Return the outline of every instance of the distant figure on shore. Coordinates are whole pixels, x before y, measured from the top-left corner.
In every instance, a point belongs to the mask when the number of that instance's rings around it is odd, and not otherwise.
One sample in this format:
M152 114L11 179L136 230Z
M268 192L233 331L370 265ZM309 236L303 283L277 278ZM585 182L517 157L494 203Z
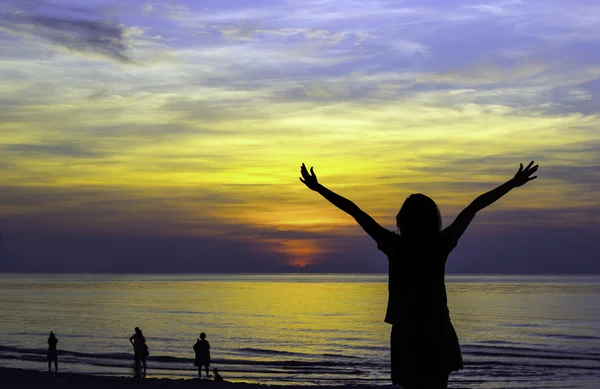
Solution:
M200 335L200 337L194 345L193 348L195 352L195 360L194 365L198 367L198 372L199 378L201 378L202 372L202 366L205 366L206 372L206 376L210 377L209 371L210 361L210 344L206 339L206 335L203 331Z
M218 369L219 368L215 368L213 369L214 377L214 381L217 382L222 382L224 381L221 375L219 374Z
M135 368L137 372L140 366L140 362L144 363L143 364L143 370L146 371L146 358L149 354L148 347L144 336L140 328L136 326L134 335L129 338L130 342L133 346L134 352L134 356Z
M47 341L49 347L48 348L47 353L48 369L49 373L51 370L51 366L52 362L54 362L55 370L56 373L58 369L57 367L58 359L57 346L58 340L52 330Z
M449 373L463 369L463 362L457 335L452 325L447 304L447 297L444 281L446 259L477 213L499 199L513 189L519 187L536 178L531 176L539 167L532 162L524 170L522 163L514 177L498 187L478 197L460 213L451 225L442 230L439 209L432 199L422 194L412 194L407 198L396 216L396 222L399 234L381 227L378 223L351 201L329 190L319 183L311 166L309 174L303 162L301 168L302 182L310 189L320 194L338 208L352 216L370 237L374 239L379 250L387 255L389 263L389 295L385 322L391 324L391 379L393 384L402 385L402 389L447 389Z

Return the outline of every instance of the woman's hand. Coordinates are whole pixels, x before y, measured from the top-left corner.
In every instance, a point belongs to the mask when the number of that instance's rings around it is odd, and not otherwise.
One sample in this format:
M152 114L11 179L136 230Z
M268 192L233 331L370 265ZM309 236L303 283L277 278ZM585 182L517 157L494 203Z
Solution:
M531 161L524 170L522 163L519 169L512 180L511 180L515 188L523 185L528 182L538 177L537 176L529 177L536 172L539 166L539 165L532 166L535 161Z
M312 190L316 190L319 184L316 175L314 174L313 167L310 168L310 173L308 172L306 167L304 163L302 163L300 171L301 171L302 177L300 179L308 188Z

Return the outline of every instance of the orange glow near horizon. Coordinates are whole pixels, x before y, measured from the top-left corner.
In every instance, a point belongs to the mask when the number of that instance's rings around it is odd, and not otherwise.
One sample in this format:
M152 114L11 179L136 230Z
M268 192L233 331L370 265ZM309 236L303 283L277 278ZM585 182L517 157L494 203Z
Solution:
M298 268L305 268L306 266L318 263L319 256L329 251L326 248L320 247L316 241L307 239L289 239L283 240L275 239L267 239L261 241L268 246L270 251L274 251L280 253L286 260L288 266Z

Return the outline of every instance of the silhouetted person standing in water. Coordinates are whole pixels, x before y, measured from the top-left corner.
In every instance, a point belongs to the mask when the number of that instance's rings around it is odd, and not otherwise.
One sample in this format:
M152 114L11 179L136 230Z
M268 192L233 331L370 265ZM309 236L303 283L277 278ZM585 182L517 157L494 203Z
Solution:
M52 362L54 362L55 370L56 373L58 369L57 364L58 359L57 346L58 340L52 330L47 341L49 347L48 348L47 353L48 369L49 373L51 370L51 366Z
M195 360L194 365L198 367L199 378L201 378L202 372L202 366L205 366L206 372L206 376L210 377L209 371L210 361L210 344L206 339L206 335L203 331L200 335L200 337L194 345L193 348L195 352Z
M384 228L352 202L319 184L312 168L309 173L303 163L301 167L302 181L308 188L319 193L333 204L353 217L369 236L376 241L378 249L387 255L389 262L389 296L385 322L392 324L391 337L391 379L394 384L402 385L404 389L446 389L450 372L462 369L463 365L458 338L450 320L444 281L446 260L477 212L492 204L510 191L536 178L531 176L539 167L531 162L524 170L522 164L514 177L495 189L478 197L460 213L450 226L441 231L441 218L436 202L422 194L412 194L405 201L396 217L399 235Z
M136 326L134 335L129 338L130 342L133 346L134 350L134 359L136 372L138 371L140 366L140 362L144 363L143 364L143 370L146 371L146 358L149 354L148 349L145 338L141 330Z

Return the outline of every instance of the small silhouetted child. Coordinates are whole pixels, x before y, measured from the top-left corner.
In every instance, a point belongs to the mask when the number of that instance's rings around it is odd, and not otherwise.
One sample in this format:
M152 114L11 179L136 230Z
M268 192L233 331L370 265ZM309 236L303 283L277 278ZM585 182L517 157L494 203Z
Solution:
M215 368L213 369L214 377L214 381L217 382L222 382L224 381L222 377L219 373L217 368Z
M52 362L54 362L55 368L55 372L57 372L57 361L58 357L57 352L57 346L58 340L53 332L51 330L51 332L47 341L47 342L49 346L47 351L48 371L51 371L51 366Z
M206 335L203 331L200 335L200 340L199 338L193 347L195 353L195 360L194 365L198 367L199 378L201 378L202 370L202 366L205 366L206 372L206 376L210 377L209 371L210 361L210 344L206 339Z

